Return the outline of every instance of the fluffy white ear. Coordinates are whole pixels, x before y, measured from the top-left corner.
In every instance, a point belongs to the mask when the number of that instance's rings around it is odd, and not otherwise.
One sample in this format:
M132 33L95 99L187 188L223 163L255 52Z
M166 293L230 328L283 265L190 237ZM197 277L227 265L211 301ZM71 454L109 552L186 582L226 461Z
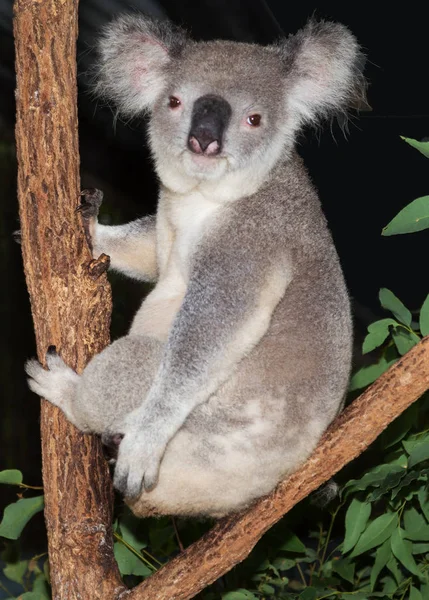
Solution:
M363 73L365 58L354 35L342 24L311 20L302 30L282 41L274 47L279 54L284 64L286 79L286 91L289 111L298 124L306 122L314 122L321 118L329 116L338 111L344 112L351 107L368 107L365 98L366 83Z
M179 57L187 40L185 32L168 21L159 21L146 16L126 15L120 17L105 27L98 44L99 58L97 68L95 94L113 102L122 114L131 116L152 108L156 100L165 89L168 68L173 60Z

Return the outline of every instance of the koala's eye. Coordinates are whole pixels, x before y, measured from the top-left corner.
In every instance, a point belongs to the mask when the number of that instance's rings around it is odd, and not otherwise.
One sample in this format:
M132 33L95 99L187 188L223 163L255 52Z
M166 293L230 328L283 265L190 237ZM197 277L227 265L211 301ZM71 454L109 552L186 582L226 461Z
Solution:
M174 109L180 106L181 102L180 101L177 97L171 96L170 96L169 100L169 104L170 108Z
M257 114L255 114L249 116L246 121L250 126L255 127L259 126L261 121L261 115Z

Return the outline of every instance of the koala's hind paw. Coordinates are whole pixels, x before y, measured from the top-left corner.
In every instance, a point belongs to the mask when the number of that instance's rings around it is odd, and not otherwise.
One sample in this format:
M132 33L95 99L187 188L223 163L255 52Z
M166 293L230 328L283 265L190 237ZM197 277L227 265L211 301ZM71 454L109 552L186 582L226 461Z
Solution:
M83 189L80 195L81 199L80 204L76 210L82 214L85 219L90 219L98 216L99 210L103 200L104 195L102 191L95 188Z
M41 364L35 359L28 360L25 365L25 370L28 376L28 384L31 390L43 398L58 406L64 410L65 407L74 396L79 377L71 368L66 365L62 359L57 353L54 347L50 347L46 355L46 362L49 370L45 370Z

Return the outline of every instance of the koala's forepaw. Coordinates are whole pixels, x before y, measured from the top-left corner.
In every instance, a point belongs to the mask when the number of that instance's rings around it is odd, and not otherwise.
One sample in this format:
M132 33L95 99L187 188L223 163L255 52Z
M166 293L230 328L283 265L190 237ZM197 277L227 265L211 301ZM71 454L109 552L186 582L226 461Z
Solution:
M19 244L23 243L22 242L22 234L20 229L18 230L14 230L16 231L12 232L12 237L15 242Z
M119 447L118 459L115 470L114 481L115 487L126 497L130 499L137 498L141 493L143 489L147 492L152 490L158 483L159 470L161 461L167 445L152 435L151 428L143 426L137 430L127 432Z
M81 200L80 204L76 210L82 214L85 219L90 219L98 216L99 210L103 200L103 192L95 188L83 189L81 193Z

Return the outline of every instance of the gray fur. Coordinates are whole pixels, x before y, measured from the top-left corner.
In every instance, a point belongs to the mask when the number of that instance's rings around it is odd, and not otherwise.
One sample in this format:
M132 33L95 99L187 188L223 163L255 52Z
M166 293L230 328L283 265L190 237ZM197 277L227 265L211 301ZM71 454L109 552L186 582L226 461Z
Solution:
M138 220L127 226L105 227L92 222L95 253L110 254L113 266L127 274L158 283L139 308L129 333L93 359L80 378L57 357L49 359L49 372L33 361L27 365L31 389L58 405L78 428L121 439L114 483L137 514L222 515L239 510L270 490L306 459L341 406L350 371L352 330L348 297L339 262L316 193L292 144L301 125L343 110L364 91L360 52L354 36L342 25L312 22L299 33L270 47L219 41L195 43L167 23L160 25L144 17L123 17L107 28L102 39L99 92L113 100L126 115L150 110L150 143L161 184L157 220ZM225 122L221 150L215 157L189 148L188 141L194 103L205 94L223 98L231 108L229 123ZM261 115L260 127L249 126L248 116ZM170 96L181 101L170 106Z

